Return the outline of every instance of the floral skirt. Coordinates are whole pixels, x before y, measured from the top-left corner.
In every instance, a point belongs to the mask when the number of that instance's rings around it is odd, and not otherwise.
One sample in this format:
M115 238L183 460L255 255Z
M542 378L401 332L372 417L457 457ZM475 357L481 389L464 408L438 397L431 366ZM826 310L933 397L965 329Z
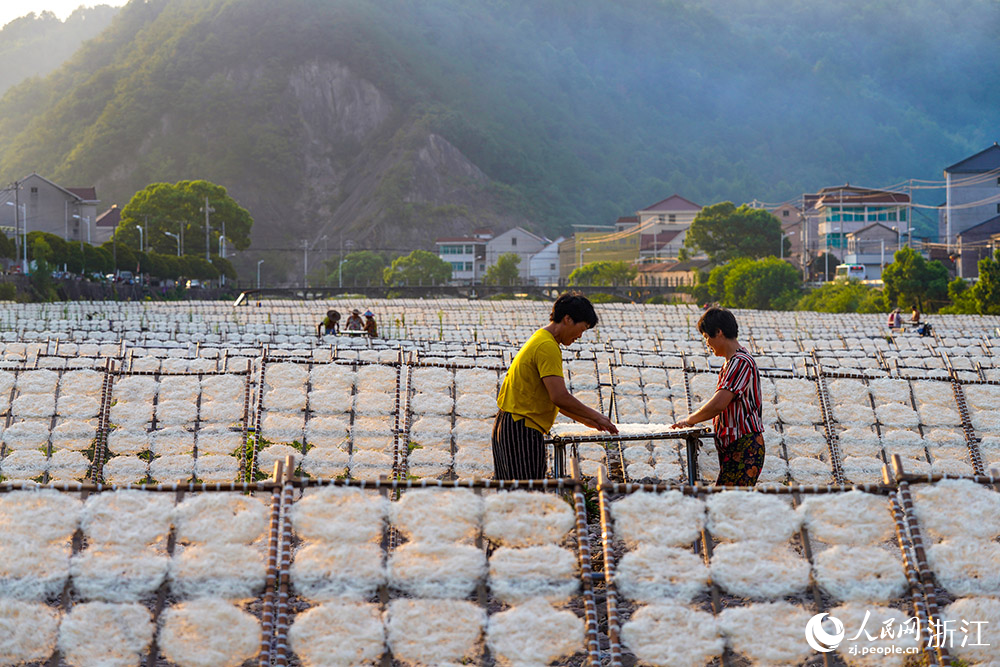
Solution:
M761 472L765 455L764 439L762 433L746 434L732 442L724 444L717 442L717 449L720 465L720 472L716 482L716 486L754 486Z

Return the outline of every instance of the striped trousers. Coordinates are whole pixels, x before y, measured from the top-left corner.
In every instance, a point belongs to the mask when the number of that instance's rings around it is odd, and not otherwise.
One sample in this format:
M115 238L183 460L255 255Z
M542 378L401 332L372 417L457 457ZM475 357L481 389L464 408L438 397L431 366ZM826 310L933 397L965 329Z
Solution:
M542 433L526 425L525 418L515 421L512 414L501 410L496 417L491 440L494 463L494 480L528 480L545 478L546 470L546 452Z

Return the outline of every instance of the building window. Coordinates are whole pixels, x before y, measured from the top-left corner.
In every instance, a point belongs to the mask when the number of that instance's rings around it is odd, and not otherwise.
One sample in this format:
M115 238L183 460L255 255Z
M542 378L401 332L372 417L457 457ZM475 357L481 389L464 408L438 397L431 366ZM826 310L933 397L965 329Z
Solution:
M668 221L672 223L675 222L676 222L676 215L674 214L670 214L668 217Z
M464 270L467 271L472 271L473 269L473 263L471 262L465 262L464 265Z
M474 250L474 246L470 245L466 245L468 246L465 246L465 253L468 254L473 254L475 249Z
M783 210L782 212L782 216L784 217L788 217L789 215L789 211L787 210Z
M459 272L463 270L464 264L463 262L449 262L453 272Z
M517 237L512 237L511 240L511 245L512 247L516 247L517 245Z
M31 194L36 195L38 194L38 188L37 186L33 186L30 190Z
M550 263L550 271L555 271L556 269L556 264L554 263Z

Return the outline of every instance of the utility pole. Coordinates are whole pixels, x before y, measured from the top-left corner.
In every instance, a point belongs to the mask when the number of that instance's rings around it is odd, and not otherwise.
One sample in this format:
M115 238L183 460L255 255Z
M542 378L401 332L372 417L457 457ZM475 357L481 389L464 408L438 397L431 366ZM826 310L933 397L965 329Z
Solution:
M303 287L308 287L308 253L309 247L307 238L302 240L303 245L304 255Z
M207 195L205 198L205 204L203 209L205 213L205 232L206 254L206 261L210 261L210 221L209 214L215 211L215 209L209 205L209 200Z

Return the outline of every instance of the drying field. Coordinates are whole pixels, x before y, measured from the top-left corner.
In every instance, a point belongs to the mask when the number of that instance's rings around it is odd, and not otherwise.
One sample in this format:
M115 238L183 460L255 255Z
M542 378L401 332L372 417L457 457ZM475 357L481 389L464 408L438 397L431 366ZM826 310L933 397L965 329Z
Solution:
M95 303L7 305L0 314L0 427L0 664L131 665L460 665L634 664L677 665L928 664L990 664L1000 645L1000 499L990 470L1000 467L1000 365L994 352L1000 318L933 316L934 337L886 333L881 316L738 312L742 339L761 365L768 456L759 486L753 491L687 485L685 450L676 439L575 445L571 453L578 478L493 483L489 442L497 388L518 345L547 320L548 303L443 301L265 302L261 308L213 303L165 304ZM601 325L563 353L568 385L578 397L626 424L671 424L711 395L720 359L710 358L694 327L700 311L688 307L600 305ZM315 324L327 307L374 309L384 338L315 337ZM806 624L823 611L842 621L847 637L833 653L818 652L805 641ZM708 437L699 448L698 476L709 485L719 469ZM880 637L881 628L914 618L919 629ZM954 641L937 641L933 630L947 620Z

